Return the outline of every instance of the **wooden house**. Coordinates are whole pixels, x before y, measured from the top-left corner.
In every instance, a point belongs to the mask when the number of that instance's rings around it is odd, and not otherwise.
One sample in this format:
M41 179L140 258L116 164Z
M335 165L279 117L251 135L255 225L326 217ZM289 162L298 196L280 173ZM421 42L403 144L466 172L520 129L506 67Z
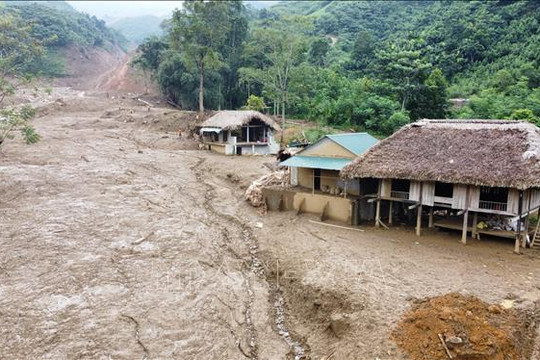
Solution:
M280 166L287 166L290 170L290 182L292 187L289 191L294 193L294 197L289 203L291 209L314 213L324 213L327 218L349 222L351 222L351 203L355 196L359 196L361 192L359 181L355 180L351 181L340 178L340 170L345 166L378 142L379 141L367 133L348 133L344 134L326 135L316 142L302 150L292 157L280 163Z
M276 154L279 149L279 143L277 143L274 136L276 131L280 131L279 125L270 117L256 111L247 110L245 111L220 111L202 123L199 130L203 142L210 150L227 155L255 155Z
M433 210L447 210L460 216L459 228L462 232L462 241L466 243L468 230L476 237L481 233L516 238L516 251L519 251L519 242L528 231L528 215L540 207L540 129L529 122L505 120L421 120L404 127L360 156L342 170L341 175L346 178L376 179L378 183L377 192L372 195L377 204L375 221L377 226L383 224L383 216L390 224L395 213L392 209L396 203L405 204L408 210L416 210L416 232L420 235L423 210L429 209L429 226L456 228L455 219L444 218L439 222L434 222ZM478 228L478 219L489 219L495 215L505 218L515 218L516 224L514 231L496 231ZM387 203L387 217L381 214L381 203Z

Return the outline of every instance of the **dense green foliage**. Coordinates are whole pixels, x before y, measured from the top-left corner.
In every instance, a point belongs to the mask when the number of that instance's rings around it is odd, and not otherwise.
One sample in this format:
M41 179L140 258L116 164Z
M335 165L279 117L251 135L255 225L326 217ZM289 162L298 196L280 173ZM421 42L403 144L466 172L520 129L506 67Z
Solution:
M19 131L28 144L36 143L39 139L39 136L30 124L30 120L35 116L35 110L28 106L24 106L21 108L16 108L4 105L5 100L16 92L20 86L25 85L30 81L30 75L24 73L25 66L34 59L40 57L43 52L42 44L31 36L32 26L25 22L20 18L3 13L0 17L0 135L0 149L5 141L14 137L14 132Z
M0 19L9 17L22 19L25 24L30 25L29 36L30 40L44 44L44 50L40 56L35 58L30 62L24 62L27 72L51 76L65 75L64 62L59 50L68 46L90 47L91 46L102 47L109 50L115 46L124 47L127 43L124 37L114 30L107 27L103 21L91 16L77 12L68 4L64 2L25 2L15 1L6 3L7 5L0 8Z
M150 40L140 48L140 57L153 65L147 67L170 98L186 108L197 108L197 91L203 88L207 108L240 108L251 94L262 97L272 113L293 117L306 118L334 126L369 130L376 133L389 134L402 125L420 118L518 118L538 122L540 117L540 36L539 32L540 3L533 1L501 1L441 2L412 1L402 2L349 1L284 2L267 9L246 8L235 2L224 3L217 18L203 15L213 4L199 1L189 2L191 9L176 13L168 27L169 31L163 38ZM201 53L202 41L189 36L195 25L202 33L220 29ZM208 58L209 65L201 87L200 62L193 61L193 54ZM468 98L463 107L452 106L451 98Z

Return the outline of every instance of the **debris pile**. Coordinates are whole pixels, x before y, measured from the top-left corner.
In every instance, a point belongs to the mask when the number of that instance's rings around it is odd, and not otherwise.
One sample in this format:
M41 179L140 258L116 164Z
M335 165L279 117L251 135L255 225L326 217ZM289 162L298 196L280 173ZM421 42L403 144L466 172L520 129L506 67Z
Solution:
M392 335L397 344L415 360L424 360L472 359L479 360L513 360L524 359L530 351L530 329L515 309L506 309L499 305L490 305L473 296L465 296L455 293L451 293L441 296L424 300L414 306L403 318Z
M281 171L277 171L264 176L255 181L250 185L246 191L245 196L246 200L250 202L253 206L258 208L262 207L265 208L266 204L265 199L263 193L263 188L273 186L277 186L284 187L289 184L289 175L287 170L283 170Z

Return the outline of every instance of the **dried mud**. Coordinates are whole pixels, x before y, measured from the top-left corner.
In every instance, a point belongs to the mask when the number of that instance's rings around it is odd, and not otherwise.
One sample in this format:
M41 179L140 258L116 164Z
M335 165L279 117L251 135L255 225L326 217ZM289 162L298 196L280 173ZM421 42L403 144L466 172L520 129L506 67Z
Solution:
M410 229L399 228L383 231L366 226L364 232L330 228L308 222L313 216L271 212L263 217L243 200L243 193L250 182L269 172L270 157L226 157L200 150L190 132L199 120L194 113L168 109L154 99L151 110L130 96L107 97L105 93L91 94L64 89L39 102L39 117L34 121L43 141L30 147L13 140L0 153L0 339L1 359L173 359L377 359L381 360L414 359L396 345L391 334L417 300L454 292L477 296L483 301L496 304L511 298L517 311L531 310L540 296L539 251L532 249L522 256L512 255L512 244L494 240L472 241L464 248L455 235L429 231L418 239Z

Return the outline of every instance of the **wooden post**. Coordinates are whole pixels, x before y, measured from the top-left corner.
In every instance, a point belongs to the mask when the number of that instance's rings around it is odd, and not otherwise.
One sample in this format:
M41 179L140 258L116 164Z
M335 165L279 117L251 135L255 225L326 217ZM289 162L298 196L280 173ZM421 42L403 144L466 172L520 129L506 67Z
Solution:
M391 225L392 225L393 221L393 201L391 200L389 204L389 217L388 224Z
M474 212L473 219L472 228L472 232L471 234L473 239L477 239L478 232L477 231L478 213L476 212Z
M468 219L468 209L464 211L463 217L464 215L462 234L462 239L461 241L465 246L467 242L467 237Z
M433 207L434 206L430 207L429 215L428 226L429 228L433 228L434 227L433 216L434 211Z
M417 208L417 217L416 230L416 234L417 236L421 236L421 226L422 208L422 204L420 204Z
M523 191L519 191L518 213L517 229L516 234L515 247L514 252L517 254L521 253L520 252L520 241L522 236L521 233L521 226L522 222L521 218L523 207Z
M375 219L375 225L378 229L380 226L380 218L381 198L381 187L382 181L383 180L379 179L378 189L377 200L376 210Z
M464 215L462 234L462 239L461 241L465 246L467 242L468 218L469 200L469 194L470 188L468 184L466 190L465 207L464 212L463 217Z

